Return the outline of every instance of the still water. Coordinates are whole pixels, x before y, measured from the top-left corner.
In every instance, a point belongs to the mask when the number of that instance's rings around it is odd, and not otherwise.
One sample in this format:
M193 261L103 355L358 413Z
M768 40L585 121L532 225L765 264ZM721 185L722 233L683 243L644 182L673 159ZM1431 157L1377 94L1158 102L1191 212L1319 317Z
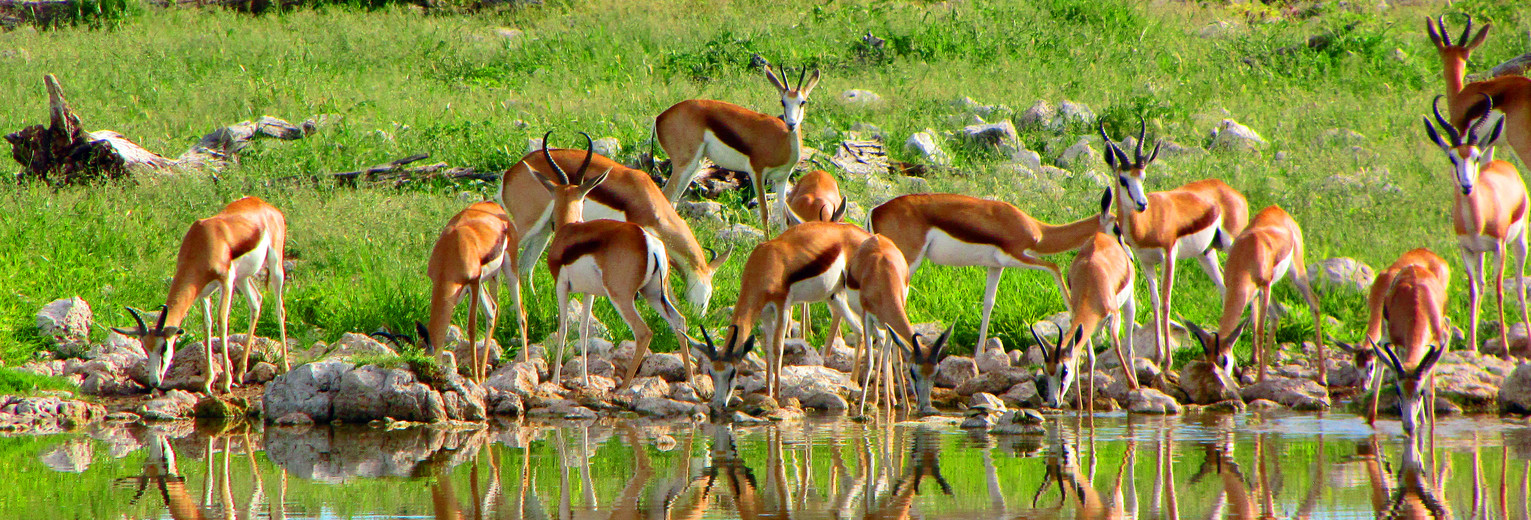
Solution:
M1494 417L1442 419L1433 436L1415 448L1397 432L1396 420L1374 430L1347 414L1249 413L1159 417L1099 415L1091 422L1074 414L1049 416L1046 434L1001 437L962 432L952 419L900 422L814 418L777 425L745 427L615 420L584 423L497 423L486 429L457 430L332 427L282 428L243 424L102 425L73 435L0 438L0 518L493 518L524 519L618 518L687 519L714 518L1378 518L1528 518L1527 497L1531 479L1531 426Z

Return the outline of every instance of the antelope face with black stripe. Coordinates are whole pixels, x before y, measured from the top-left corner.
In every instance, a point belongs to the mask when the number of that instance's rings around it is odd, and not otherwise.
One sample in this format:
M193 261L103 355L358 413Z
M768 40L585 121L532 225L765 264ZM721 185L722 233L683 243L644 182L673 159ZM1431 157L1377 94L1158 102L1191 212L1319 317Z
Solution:
M1440 147L1451 162L1462 195L1471 195L1481 170L1494 161L1493 142L1498 139L1504 127L1504 119L1500 119L1486 136L1478 135L1478 128L1490 117L1493 103L1489 95L1483 94L1485 104L1483 114L1471 122L1465 137L1439 112L1439 103L1443 96L1436 96L1433 105L1434 125L1427 116L1424 121L1427 133L1434 143ZM1437 125L1446 133L1445 140L1437 129Z
M1397 394L1403 430L1412 437L1424 420L1426 409L1434 403L1426 404L1423 399L1426 382L1445 349L1431 344L1418 365L1411 370L1405 366L1389 343L1385 341L1376 346L1379 356L1396 375L1396 380L1392 390Z
M1354 345L1337 341L1335 343L1340 348L1351 355L1352 365L1361 373L1361 381L1360 388L1366 389L1371 387L1375 376L1375 372L1377 355L1374 349L1358 345Z
M131 307L126 307L136 323L136 329L113 328L112 330L122 335L135 338L140 341L147 358L148 374L148 383L150 387L156 389L160 388L170 367L175 349L175 344L185 330L175 326L165 326L166 306L162 306L157 324L152 328L147 326L140 311Z
M801 74L796 88L790 88L790 85L777 75L769 64L765 68L766 77L779 91L783 113L782 118L790 131L797 131L805 116L805 108L808 103L809 95L820 80L820 72L816 69L812 70L811 77L806 66Z
M944 331L930 346L925 346L921 335L917 333L912 336L907 344L897 333L889 331L889 335L904 356L908 364L908 376L915 393L919 414L928 415L937 413L931 402L934 379L940 362L947 357L946 347L954 326ZM913 344L913 349L908 348Z
M1063 329L1058 327L1058 343L1051 345L1036 332L1035 327L1031 327L1031 333L1044 355L1044 370L1037 378L1037 388L1044 404L1051 408L1061 408L1065 397L1077 378L1079 354L1084 334L1083 326L1075 327L1073 336L1065 338Z
M1105 144L1104 159L1117 177L1117 182L1126 195L1125 199L1130 199L1138 213L1147 210L1148 202L1143 185L1146 167L1156 159L1162 143L1157 143L1150 154L1144 156L1143 145L1146 135L1146 121L1140 121L1140 132L1136 144L1133 158L1129 158L1126 153L1111 140L1101 124L1099 130Z
M704 342L695 349L708 363L704 366L713 384L713 395L708 405L715 418L725 411L737 380L740 364L754 347L755 338L752 333L738 346L740 330L737 326L731 326L723 350L718 350L704 327L702 331Z

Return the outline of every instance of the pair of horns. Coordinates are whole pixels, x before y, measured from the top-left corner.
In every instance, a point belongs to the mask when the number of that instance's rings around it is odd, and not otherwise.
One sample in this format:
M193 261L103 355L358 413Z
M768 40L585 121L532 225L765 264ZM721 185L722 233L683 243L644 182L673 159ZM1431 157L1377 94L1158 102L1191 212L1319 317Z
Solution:
M1404 377L1407 373L1403 364L1389 342L1385 340L1374 345L1377 354L1400 378ZM1412 375L1418 377L1428 372L1439 360L1444 353L1446 349L1435 345L1429 345L1426 353Z
M1462 46L1468 43L1473 27L1473 20L1470 15L1467 17L1466 24L1460 36L1454 43L1446 29L1446 26L1443 19L1443 14L1435 18L1435 26L1430 26L1427 22L1427 27L1432 37L1438 40L1441 45L1446 46Z
M809 67L805 65L801 68L799 80L795 89L801 91L806 78L806 74L809 70ZM765 65L766 71L774 74L777 68L767 62ZM780 69L782 72L786 72L787 68L782 66Z
M550 165L558 179L559 183L565 185L573 184L570 177L550 155L548 145L550 136L553 131L548 131L543 138L541 151L545 159ZM594 153L593 148L593 140L589 134L582 131L580 133L587 141L585 158L576 172L576 176L582 180L588 168L592 161Z
M728 345L729 349L720 354L705 327L701 327L701 332L704 340L702 351L711 361L720 362L728 362L742 360L754 347L755 336L751 334L744 342L741 348L732 349L732 344ZM731 324L729 338L737 338L739 327Z
M1425 119L1428 134L1441 148L1447 148L1466 145L1479 146L1479 139L1477 132L1479 128L1491 115L1493 108L1492 98L1487 93L1481 93L1484 100L1484 112L1468 125L1468 131L1465 141L1459 131L1442 114L1439 109L1439 102L1445 97L1441 95L1436 96L1432 103L1432 107L1435 125L1429 119ZM1435 128L1436 124L1445 132L1449 142L1441 139ZM1498 132L1492 132L1490 141L1498 136Z
M1145 157L1143 148L1146 137L1146 121L1140 115L1140 130L1134 150L1133 158L1129 159L1126 153L1118 146L1113 141L1106 132L1102 123L1098 123L1098 129L1106 147L1107 162L1121 169L1135 168L1140 169L1153 161L1159 153L1162 143L1157 143L1150 154Z
M945 347L955 327L955 322L939 335L934 343L932 343L929 349L925 349L922 344L922 336L918 333L913 334L910 339L913 345L906 345L901 337L890 327L885 327L897 347L902 351L906 352L910 361L917 364L935 364L946 358Z
M1054 326L1057 333L1058 341L1050 347L1048 343L1038 332L1034 324L1028 327L1031 334L1036 342L1042 349L1046 361L1055 362L1061 359L1062 349L1065 340L1063 328L1055 322L1048 321Z

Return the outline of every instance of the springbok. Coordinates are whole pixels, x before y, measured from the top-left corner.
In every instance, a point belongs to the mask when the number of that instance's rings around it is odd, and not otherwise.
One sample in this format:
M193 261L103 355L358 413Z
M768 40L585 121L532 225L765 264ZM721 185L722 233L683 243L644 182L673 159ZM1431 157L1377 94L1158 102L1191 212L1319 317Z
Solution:
M588 158L574 176L568 175L547 151L547 136L543 136L544 152L556 180L535 169L531 172L553 197L552 216L554 235L547 254L547 265L555 281L559 310L559 354L555 362L553 381L560 381L562 364L568 341L568 302L570 292L585 294L581 330L582 377L589 385L587 328L596 295L608 297L634 334L636 348L623 381L624 385L632 381L649 351L653 333L636 309L635 300L641 294L671 327L680 343L680 351L689 379L693 371L687 350L692 343L686 333L686 320L668 298L668 263L663 245L658 238L637 224L607 219L583 221L583 204L586 196L608 178L606 172L592 178L587 175ZM587 157L594 157L593 147L587 133ZM576 177L584 180L575 184L571 179Z
M1425 126L1428 134L1450 160L1459 190L1453 190L1453 219L1455 232L1469 281L1469 314L1468 343L1474 351L1478 350L1477 335L1484 277L1484 254L1492 255L1498 262L1495 284L1501 339L1507 351L1510 347L1504 309L1504 280L1507 246L1516 259L1517 294L1522 310L1522 324L1531 330L1531 319L1527 313L1524 273L1527 255L1527 210L1531 206L1524 182L1515 167L1508 162L1494 159L1492 144L1503 131L1505 123L1501 118L1487 135L1479 135L1478 130L1490 114L1485 112L1468 126L1465 136L1442 117L1438 107L1442 96L1437 96L1433 105L1435 124L1425 117ZM1436 128L1436 124L1446 133L1446 140Z
M1033 329L1032 334L1044 354L1044 369L1037 379L1039 392L1046 406L1059 408L1078 375L1080 353L1085 354L1089 361L1087 373L1091 374L1088 407L1093 410L1095 357L1090 340L1102 325L1109 323L1111 334L1129 389L1137 389L1139 385L1133 367L1134 351L1131 325L1136 312L1134 267L1110 210L1112 193L1109 189L1104 192L1099 219L1100 229L1080 251L1069 267L1070 323L1067 328L1059 328L1057 341L1051 346ZM1122 326L1124 320L1128 326L1124 335Z
M988 329L999 283L1005 268L1025 268L1046 270L1052 275L1065 302L1070 301L1069 292L1061 270L1057 265L1040 257L1079 249L1089 242L1099 228L1098 217L1092 216L1067 224L1054 226L1040 222L1008 203L954 194L911 194L895 198L873 209L869 218L872 231L886 236L895 243L908 261L911 275L927 260L934 264L952 266L980 266L988 268L977 348L986 348Z
M845 300L845 271L852 254L871 235L860 227L836 222L808 222L788 229L775 238L757 246L746 261L741 275L742 283L731 320L731 326L721 350L710 346L708 350L718 352L718 357L710 356L709 372L714 382L714 405L720 404L716 396L722 394L722 403L726 404L736 366L744 354L738 354L764 313L766 319L761 324L766 343L766 384L771 396L778 396L783 347L787 330L787 315L792 305L801 302L829 301L832 313L842 319L851 312ZM857 320L848 320L857 334L863 333ZM713 411L721 411L723 407L715 406Z
M1470 17L1461 36L1454 41L1448 33L1443 20L1439 18L1433 21L1426 18L1427 31L1442 60L1451 127L1466 128L1469 122L1494 109L1501 111L1506 121L1506 139L1525 164L1531 164L1531 79L1521 75L1503 75L1464 85L1468 58L1473 50L1483 43L1491 26L1487 24L1469 40L1472 30L1472 22ZM1485 97L1490 98L1485 102L1479 102Z
M520 293L520 283L514 251L510 248L517 242L518 231L499 204L488 201L475 203L453 217L444 228L432 250L427 269L432 286L429 327L416 322L417 334L428 355L435 355L444 345L454 310L464 298L470 298L467 334L473 358L469 364L474 381L482 382L486 376L489 350L487 340L493 338L498 318L498 286L496 278L502 275L509 286L519 325L522 361L526 359L528 348L525 312ZM478 343L478 315L481 309L487 324L484 344Z
M1366 337L1379 352L1378 356L1397 376L1396 384L1403 427L1406 433L1412 437L1419 423L1425 383L1429 385L1431 416L1434 408L1433 368L1446 349L1446 342L1451 338L1444 317L1450 273L1445 261L1427 248L1418 248L1405 253L1376 277L1368 297L1369 318ZM1382 383L1381 377L1373 377L1374 384L1368 424L1374 424ZM1387 339L1379 340L1384 320L1387 326Z
M807 221L837 222L843 220L846 200L841 194L836 181L832 175L823 170L815 170L802 176L794 183L782 210L788 225L795 225ZM811 328L810 317L810 304L804 303L801 307L802 318L800 326L801 338L807 340ZM838 321L831 325L825 343L826 353L828 347L838 335Z
M699 244L689 225L677 212L646 172L626 167L604 156L574 149L551 149L546 156L539 152L528 153L504 175L498 197L521 232L519 267L524 279L530 280L531 271L545 249L552 234L552 198L531 171L553 171L548 156L566 171L609 171L607 179L588 194L584 206L584 215L588 220L609 219L634 223L658 237L663 245L672 267L680 271L687 281L686 300L705 315L713 290L713 277L730 256L732 247L717 255ZM569 182L578 184L586 179L574 176Z
M1318 366L1318 381L1327 381L1326 360L1320 310L1305 267L1303 233L1293 218L1279 207L1274 205L1262 209L1237 237L1228 252L1223 274L1223 284L1226 289L1214 352L1208 361L1228 375L1233 375L1235 364L1232 350L1244 328L1243 319L1246 309L1250 309L1254 325L1253 352L1254 363L1258 368L1257 380L1264 381L1270 359L1270 345L1274 339L1268 323L1273 285L1288 275L1309 307L1314 323L1317 353L1314 361Z
M1154 312L1156 351L1161 361L1171 359L1170 316L1175 261L1194 257L1217 287L1220 295L1225 292L1222 275L1215 249L1228 249L1247 222L1247 203L1242 195L1221 181L1212 179L1193 182L1169 191L1144 193L1145 168L1157 158L1162 143L1156 143L1152 152L1145 156L1143 150L1146 134L1146 122L1142 124L1132 159L1107 135L1102 124L1099 129L1106 146L1105 160L1117 177L1115 193L1117 217L1125 242L1133 248L1147 286ZM1156 278L1155 273L1162 263L1163 279Z
M907 317L906 306L909 279L906 261L897 246L884 235L873 235L857 247L846 269L846 287L849 304L854 317L860 319L864 332L852 372L854 378L862 382L863 391L859 406L862 410L871 391L872 374L878 373L882 389L881 397L893 402L893 388L901 388L902 373L891 369L894 362L894 350L885 344L878 350L878 339L885 327L899 347L899 359L907 358L915 367L911 370L920 413L933 412L929 397L936 365L944 355L945 343L951 332L950 328L928 347L924 345Z
M895 377L891 370L892 364L891 356L885 352L882 364L883 388L887 389L889 385L897 384L901 388L913 387L917 413L921 415L931 415L937 413L931 402L931 396L937 369L941 361L948 356L946 346L955 325L942 332L928 347L924 345L920 335L915 333L907 344L897 333L890 334L894 344L906 361L907 373L907 387L904 377ZM890 391L888 399L894 398Z
M284 371L290 369L287 350L283 291L285 280L283 261L287 226L282 213L259 198L246 197L228 204L219 214L194 222L182 240L167 300L154 327L147 326L139 310L127 308L137 324L137 329L113 328L120 334L139 339L147 356L148 378L151 387L160 388L172 362L176 342L185 331L181 326L195 302L202 302L206 334L203 344L207 365L202 390L210 395L219 371L225 374L221 387L222 393L228 393L246 371L263 299L256 275L265 269L266 283L275 297ZM236 289L244 294L251 310L246 347L236 371L229 357L229 315ZM217 322L220 334L214 337L211 294L220 293ZM213 337L220 338L221 356L215 359L212 347Z
M790 88L770 66L766 65L765 76L779 91L784 115L774 117L722 101L693 99L680 102L661 113L655 121L656 140L671 158L672 172L664 187L665 196L672 204L677 203L691 183L705 156L724 169L744 172L750 176L756 196L762 229L769 237L770 229L765 187L773 186L779 204L785 202L788 181L801 156L801 126L810 94L820 79L820 71L804 69L796 88Z

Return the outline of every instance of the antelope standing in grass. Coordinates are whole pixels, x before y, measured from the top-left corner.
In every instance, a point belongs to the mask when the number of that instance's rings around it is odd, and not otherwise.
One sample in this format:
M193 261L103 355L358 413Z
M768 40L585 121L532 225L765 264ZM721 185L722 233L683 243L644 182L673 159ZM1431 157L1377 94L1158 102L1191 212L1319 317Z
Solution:
M766 187L773 187L779 203L785 203L787 182L801 157L801 126L810 94L820 79L820 71L804 69L796 88L791 88L768 64L765 68L765 76L778 90L783 110L781 117L771 116L721 101L692 99L680 102L660 114L655 121L656 140L670 157L673 169L663 191L672 204L677 203L691 183L704 156L725 169L744 172L750 176L756 195L762 230L770 237Z
M1116 174L1115 193L1117 218L1125 242L1133 248L1148 289L1154 311L1156 350L1161 361L1171 359L1169 339L1170 317L1175 261L1194 257L1217 287L1220 295L1225 292L1222 273L1214 249L1228 249L1247 221L1247 203L1242 195L1221 181L1212 179L1193 182L1169 191L1144 193L1145 168L1156 159L1162 143L1156 143L1151 154L1144 156L1143 147L1146 136L1146 123L1142 123L1132 159L1113 142L1101 125L1100 133L1106 145L1105 160ZM1155 272L1162 264L1163 278L1156 278Z
M837 183L832 175L823 170L815 170L800 177L793 186L783 208L785 220L789 225L795 225L807 221L837 222L843 220L846 200L841 194ZM808 339L810 329L810 304L804 303L801 307L802 320L800 326L801 338ZM834 322L829 330L825 344L826 352L829 345L838 334L838 322Z
M950 328L928 347L914 331L906 312L909 275L907 262L895 244L884 235L873 235L858 246L849 262L846 273L847 296L853 316L860 320L864 332L852 373L862 384L863 391L859 406L864 409L874 373L882 380L882 397L893 403L893 388L906 388L901 382L903 374L892 369L895 354L887 343L878 348L884 327L899 347L900 360L908 350L915 386L919 412L934 412L930 404L930 394L935 366L944 355L945 343L951 333Z
M1086 354L1089 362L1087 374L1091 374L1088 404L1093 411L1095 355L1090 340L1102 325L1109 323L1111 334L1129 389L1137 389L1139 385L1132 367L1134 355L1131 325L1136 312L1134 267L1111 211L1112 193L1109 189L1104 192L1098 223L1099 229L1083 247L1070 265L1068 274L1070 319L1069 327L1059 329L1057 341L1051 347L1033 330L1033 336L1044 353L1044 371L1037 379L1040 396L1048 407L1059 408L1078 375L1080 353ZM1122 326L1124 318L1128 326L1124 335Z
M1515 167L1508 162L1494 159L1493 143L1504 128L1504 119L1499 120L1486 136L1477 132L1489 115L1486 111L1468 126L1465 137L1440 115L1438 95L1433 105L1435 125L1426 117L1425 126L1428 134L1450 160L1459 190L1453 190L1453 222L1469 283L1470 326L1467 332L1469 346L1478 351L1477 335L1484 277L1484 254L1489 254L1499 262L1495 283L1501 339L1506 350L1510 350L1504 308L1504 281L1507 247L1515 257L1515 277L1518 287L1517 293L1522 312L1522 324L1531 330L1531 320L1527 314L1524 273L1527 255L1527 210L1531 207L1524 182ZM1435 124L1446 134L1444 139Z
M719 254L706 255L710 251L699 245L689 225L676 211L647 173L624 166L604 156L571 149L550 149L547 155L537 152L528 153L504 175L498 197L521 232L519 265L523 278L530 280L530 274L552 235L552 198L531 171L553 171L548 156L565 171L608 171L607 179L588 194L584 204L584 215L587 220L610 219L635 223L656 236L663 245L672 267L680 271L687 281L686 300L705 315L713 290L713 276L731 255L731 248ZM573 177L571 183L584 182L583 177Z
M1235 364L1232 350L1244 328L1243 319L1246 309L1250 309L1254 325L1253 356L1259 380L1264 381L1270 359L1270 346L1274 339L1269 327L1269 313L1272 307L1271 294L1274 284L1289 276L1308 306L1313 319L1319 382L1327 380L1325 349L1318 301L1311 287L1304 259L1304 244L1302 230L1287 212L1275 205L1263 208L1237 237L1228 253L1223 272L1223 284L1226 289L1214 352L1208 361L1228 375L1233 375Z
M263 299L256 277L263 269L267 274L266 282L275 297L284 371L290 369L287 352L283 291L285 280L283 261L287 226L282 212L256 197L246 197L231 203L216 215L194 222L182 240L167 300L154 327L148 328L139 310L128 308L137 325L136 329L112 329L121 334L139 339L147 356L149 385L157 389L161 386L172 362L176 342L185 331L181 326L195 303L201 301L206 335L203 344L207 366L202 390L210 395L219 372L225 374L220 390L227 394L247 370ZM246 346L237 371L229 358L229 315L236 289L244 294L251 310ZM219 336L214 335L213 293L220 294L217 317ZM221 355L215 359L212 347L213 337L220 337Z
M1524 163L1531 164L1531 79L1521 75L1503 75L1464 85L1468 60L1472 51L1483 43L1491 26L1487 23L1472 39L1472 22L1469 18L1461 36L1454 41L1447 32L1443 20L1439 18L1433 21L1426 18L1427 31L1442 60L1450 122L1455 128L1466 128L1469 122L1495 109L1503 113L1506 122L1505 137Z
M1404 431L1412 437L1421 419L1421 406L1434 407L1433 368L1444 352L1450 336L1444 316L1449 276L1449 270L1444 260L1425 247L1405 253L1376 277L1368 297L1369 318L1366 339L1372 342L1379 352L1378 357L1397 375L1396 387ZM1374 386L1367 424L1374 424L1382 383L1381 377L1373 377ZM1428 405L1424 401L1424 386L1428 383L1430 388ZM1384 320L1387 326L1387 339L1380 339Z
M528 347L525 312L521 299L519 277L513 247L519 237L516 229L501 206L493 202L477 202L454 216L445 226L432 250L426 273L432 282L429 326L416 322L417 334L428 355L435 355L444 345L454 310L465 297L469 299L467 336L473 359L469 362L474 381L483 382L487 372L489 348L487 343L493 336L498 320L498 277L502 275L509 287L520 330L522 361L526 359ZM482 346L478 341L478 316L481 310L487 325Z
M1070 301L1069 292L1062 272L1057 265L1040 257L1080 249L1093 237L1099 226L1098 217L1093 216L1071 223L1055 226L1040 222L1008 203L954 194L913 194L895 198L873 209L869 217L872 231L886 236L896 244L908 261L911 275L925 261L940 265L987 267L987 276L977 348L986 348L988 328L1001 276L1005 268L1025 268L1046 270L1052 275L1065 302Z
M547 254L547 265L555 281L559 310L559 355L555 361L554 380L560 382L562 364L568 341L568 301L570 293L585 293L581 329L582 376L589 385L587 335L595 295L608 297L634 334L636 349L623 380L624 385L632 381L649 351L653 333L638 312L635 299L641 295L672 328L681 344L681 356L689 379L693 371L687 349L691 342L686 333L686 320L668 298L668 263L664 247L658 238L638 224L606 219L584 221L583 206L586 196L607 179L607 172L593 177L587 176L593 145L587 133L587 158L574 176L569 176L547 150L547 135L543 141L544 156L556 178L551 179L537 169L531 171L553 197L552 216L554 235ZM573 178L584 179L575 184Z
M842 319L851 312L845 300L845 271L852 254L871 234L853 225L835 222L808 222L788 229L777 237L757 246L747 260L741 275L742 284L722 349L709 347L708 357L713 361L709 366L715 394L723 396L721 402L714 397L714 411L721 411L732 388L737 362L742 359L746 336L750 336L763 314L762 332L766 339L767 387L774 398L779 393L782 350L787 330L787 317L792 304L829 300L831 312ZM857 320L849 320L857 333L863 333Z

